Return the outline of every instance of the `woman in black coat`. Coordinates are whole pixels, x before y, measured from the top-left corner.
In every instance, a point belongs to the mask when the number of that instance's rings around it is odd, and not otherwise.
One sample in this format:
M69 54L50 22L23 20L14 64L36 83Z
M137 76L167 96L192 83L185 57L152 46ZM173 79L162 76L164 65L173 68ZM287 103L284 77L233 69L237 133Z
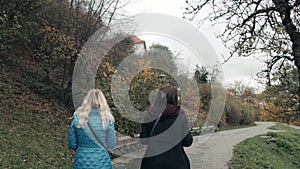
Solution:
M193 140L188 124L187 118L185 113L180 107L178 101L178 88L171 86L167 86L162 88L159 92L156 100L154 104L148 111L145 117L140 135L141 142L148 145L147 149L142 160L141 169L190 169L190 163L188 158L185 152L183 147L191 146Z

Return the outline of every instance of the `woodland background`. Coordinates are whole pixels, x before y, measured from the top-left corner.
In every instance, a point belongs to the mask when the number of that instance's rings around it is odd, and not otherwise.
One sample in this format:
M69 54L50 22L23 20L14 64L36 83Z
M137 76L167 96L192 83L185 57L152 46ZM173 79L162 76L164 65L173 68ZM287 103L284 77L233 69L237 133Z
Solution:
M37 168L48 167L62 168L72 165L67 142L68 129L74 110L72 98L72 74L78 54L89 37L100 28L112 24L117 20L121 20L124 14L119 13L119 9L127 3L116 0L85 1L81 0L37 0L33 1L27 0L0 0L0 7L0 95L0 117L2 121L0 125L0 168L23 166L29 167L34 163ZM278 69L268 79L272 83L267 83L264 91L260 93L254 93L254 89L241 82L236 82L227 89L225 108L221 120L218 125L218 131L239 126L251 126L256 121L276 121L291 124L300 125L298 109L298 89L299 83L297 69L290 61L277 65ZM107 53L105 59L99 66L99 70L96 77L96 86L104 92L116 121L116 130L124 135L138 134L140 130L140 124L129 120L121 116L119 111L115 106L111 94L111 85L112 76L123 59L135 52L134 41L129 37L119 43ZM152 90L168 84L176 85L176 81L168 76L162 81L159 76L163 72L146 67L143 71L139 72L131 82L130 91L130 98L137 109L144 110L149 104L148 95ZM196 66L194 70L194 77L199 88L199 112L191 112L197 115L197 120L193 126L202 127L210 107L212 76L205 67ZM156 56L171 61L173 65L172 69L176 72L176 62L178 55L165 46L158 44L153 44L143 56L154 55L158 51L163 51ZM137 65L148 64L141 58L136 61ZM186 78L183 71L181 77Z

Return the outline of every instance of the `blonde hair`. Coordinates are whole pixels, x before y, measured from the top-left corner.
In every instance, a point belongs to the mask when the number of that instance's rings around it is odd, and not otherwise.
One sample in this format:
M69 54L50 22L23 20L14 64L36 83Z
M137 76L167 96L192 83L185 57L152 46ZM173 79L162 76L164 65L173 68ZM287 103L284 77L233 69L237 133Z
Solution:
M93 89L91 90L90 90L84 99L82 105L74 112L74 116L77 115L79 115L78 127L81 128L83 128L87 123L89 115L93 107L94 108L98 108L102 119L102 124L104 129L106 127L107 123L114 122L114 118L111 112L107 102L102 91L98 89Z

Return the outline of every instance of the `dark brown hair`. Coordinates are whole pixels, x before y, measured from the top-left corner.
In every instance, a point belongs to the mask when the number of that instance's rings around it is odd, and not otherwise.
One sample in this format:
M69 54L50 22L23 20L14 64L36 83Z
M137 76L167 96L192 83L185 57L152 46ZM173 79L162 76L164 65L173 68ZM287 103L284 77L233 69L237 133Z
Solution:
M162 87L159 91L157 98L155 102L155 106L159 106L159 105L167 103L172 104L178 106L179 106L178 103L178 88L174 86L164 86L166 87Z

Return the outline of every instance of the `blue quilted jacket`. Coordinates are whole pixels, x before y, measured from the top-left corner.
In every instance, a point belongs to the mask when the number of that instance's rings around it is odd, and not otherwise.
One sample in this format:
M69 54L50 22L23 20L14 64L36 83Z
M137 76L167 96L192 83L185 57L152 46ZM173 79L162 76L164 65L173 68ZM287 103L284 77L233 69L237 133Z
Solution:
M109 155L105 148L103 148L94 136L88 126L89 125L85 125L84 128L78 128L79 115L75 115L73 120L71 123L70 127L68 140L68 144L70 148L76 151L74 162L74 169L114 169ZM89 123L98 137L107 148L112 148L116 146L116 137L115 130L113 122L108 123L104 129L102 126L102 122L100 114L98 109L93 108L89 116Z

